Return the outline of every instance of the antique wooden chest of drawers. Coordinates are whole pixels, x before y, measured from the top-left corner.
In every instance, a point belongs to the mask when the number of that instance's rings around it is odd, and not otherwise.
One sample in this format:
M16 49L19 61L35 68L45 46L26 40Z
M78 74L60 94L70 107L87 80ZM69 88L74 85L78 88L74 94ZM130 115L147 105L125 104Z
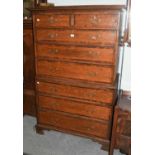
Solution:
M87 137L102 143L103 149L108 149L110 141L112 117L113 115L113 108L115 104L117 96L117 92L118 78L117 74L118 58L119 54L118 50L120 37L121 23L121 12L122 6L73 6L71 7L62 7L42 8L32 9L35 47L36 88L37 114L37 123L36 128L37 132L41 132L45 129L50 130L56 130L82 136Z

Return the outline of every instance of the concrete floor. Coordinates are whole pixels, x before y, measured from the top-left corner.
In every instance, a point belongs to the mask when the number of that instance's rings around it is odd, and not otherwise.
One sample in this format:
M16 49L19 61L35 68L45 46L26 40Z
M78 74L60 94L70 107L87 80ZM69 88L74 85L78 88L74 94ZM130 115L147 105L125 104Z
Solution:
M24 152L29 155L108 155L108 152L101 150L101 145L89 139L79 137L54 131L45 131L43 135L36 134L34 127L36 123L36 119L32 117L28 116L24 116L23 121L23 152ZM115 150L114 155L124 155L117 150Z

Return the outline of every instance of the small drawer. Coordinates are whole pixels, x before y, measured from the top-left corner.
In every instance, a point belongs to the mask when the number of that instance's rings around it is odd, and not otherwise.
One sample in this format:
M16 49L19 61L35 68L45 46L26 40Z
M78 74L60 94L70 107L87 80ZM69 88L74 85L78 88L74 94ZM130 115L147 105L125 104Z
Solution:
M90 117L98 119L109 120L111 119L112 111L112 109L107 107L93 105L80 102L70 100L66 99L62 99L53 97L39 96L38 97L39 108L45 108L45 109L61 111L73 114L76 114Z
M96 48L86 47L68 46L58 46L54 45L38 44L37 47L37 53L36 51L37 56L42 57L54 58L63 59L75 60L90 61L103 62L111 64L114 64L115 62L115 53L114 48Z
M63 15L45 14L43 15L36 15L35 18L35 22L34 22L36 27L69 27L70 23L69 24L70 20L70 16L68 15Z
M59 96L71 97L74 98L81 99L89 101L94 101L106 103L110 105L113 103L114 95L114 90L108 89L107 88L103 89L95 89L82 87L74 86L64 85L51 83L43 82L39 81L38 83L37 81L37 91L39 92L46 93Z
M40 111L39 114L39 123L41 124L45 124L60 128L68 130L72 131L71 130L83 133L90 135L95 135L93 136L101 137L107 139L109 139L109 124L107 123L102 123L85 119L84 119L80 117L75 117L70 115L70 116L63 114L59 112L53 111Z
M37 63L37 75L41 75L52 76L68 78L75 79L91 81L98 82L113 83L115 79L114 70L113 66L94 65L89 64L77 63L68 62L58 61L52 60L54 61L38 60Z
M86 14L78 14L80 15L75 15L75 26L76 28L87 29L118 29L119 23L119 17L118 15L106 14L92 14L94 15Z
M85 44L105 45L114 45L116 43L117 39L117 32L115 31L94 31L88 30L84 31L76 30L58 30L38 29L40 30L36 30L37 41L56 41L64 43L64 42L67 43Z

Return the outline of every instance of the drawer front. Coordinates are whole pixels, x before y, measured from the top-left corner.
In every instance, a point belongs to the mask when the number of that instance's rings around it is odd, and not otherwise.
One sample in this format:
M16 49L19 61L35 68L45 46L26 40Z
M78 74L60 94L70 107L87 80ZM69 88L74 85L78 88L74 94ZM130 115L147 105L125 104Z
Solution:
M84 14L82 15L75 15L75 26L76 28L89 29L118 29L119 23L119 17L118 15L102 14L94 14L92 15L88 14Z
M112 104L114 95L114 90L106 89L99 89L85 88L73 86L65 85L55 84L53 83L39 82L39 84L37 84L37 91L45 93L53 94L54 95L70 97L75 98L88 100L93 101L103 102L109 104L109 105Z
M37 30L36 32L37 37L37 41L53 41L66 42L82 44L89 44L106 45L114 45L117 39L117 35L116 31L88 31L65 30L49 30L45 29L47 30Z
M98 106L84 103L80 102L78 102L70 100L57 98L51 97L39 96L38 99L39 107L41 108L45 108L50 110L54 110L66 112L74 114L77 114L86 116L94 118L106 120L110 120L111 119L112 109L107 107Z
M38 44L37 47L37 56L42 57L55 58L64 59L75 60L90 61L103 62L111 64L114 64L114 57L115 53L113 48L92 48L71 46L58 46L52 45Z
M35 26L38 27L69 27L70 23L70 16L68 15L57 15L48 14L44 15L36 15L35 18Z
M54 61L38 60L37 65L37 75L57 76L60 77L76 79L83 80L87 80L91 81L100 82L112 83L114 79L113 74L113 67L109 66L108 67L104 66L88 65L89 64L74 63L68 62Z
M101 123L76 117L72 117L67 115L65 115L59 112L50 111L52 112L46 111L40 111L39 114L39 121L40 125L41 123L54 126L57 127L70 130L77 131L88 134L104 138L109 138L108 135L108 123Z

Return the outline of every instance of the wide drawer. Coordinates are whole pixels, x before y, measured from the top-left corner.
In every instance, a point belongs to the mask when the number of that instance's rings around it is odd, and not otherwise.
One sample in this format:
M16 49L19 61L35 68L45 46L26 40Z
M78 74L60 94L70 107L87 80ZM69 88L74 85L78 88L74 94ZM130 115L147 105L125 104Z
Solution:
M37 75L43 75L61 77L74 79L91 81L98 82L113 83L113 82L115 79L114 71L113 66L105 66L86 64L81 63L77 63L58 61L54 61L56 60L50 61L42 60L38 60L37 63Z
M69 46L61 46L42 44L37 44L37 53L36 51L37 56L42 57L54 58L63 59L75 60L90 61L103 62L111 64L114 64L115 60L114 59L115 55L114 48L95 48L87 47Z
M97 122L85 119L79 117L75 117L66 115L59 112L51 111L39 111L39 120L38 120L40 124L45 124L54 126L59 128L71 130L76 131L83 133L85 133L91 135L108 139L109 137L109 124L107 123Z
M36 15L35 18L35 26L38 27L69 27L70 23L70 17L69 15L65 15L49 14L45 14L43 15Z
M79 14L80 15L75 15L75 26L76 28L89 29L118 29L119 23L119 17L118 15L106 14Z
M39 108L43 108L51 110L56 110L66 112L73 114L76 114L90 117L98 119L109 120L111 119L112 111L112 109L107 107L92 105L88 103L88 104L83 102L79 102L71 100L58 98L53 97L39 96L38 95L38 100Z
M37 41L55 41L71 43L84 44L89 44L106 45L114 45L116 43L117 39L117 32L115 31L94 31L88 30L84 31L80 30L56 30L50 29L52 30L46 29L38 29L40 30L36 30L36 35Z
M62 96L70 97L80 99L91 101L94 101L106 103L110 105L113 103L114 97L114 90L108 89L107 88L103 89L99 89L89 88L74 86L64 85L60 84L50 83L40 81L38 82L37 83L37 91L44 93L53 94L53 95Z

